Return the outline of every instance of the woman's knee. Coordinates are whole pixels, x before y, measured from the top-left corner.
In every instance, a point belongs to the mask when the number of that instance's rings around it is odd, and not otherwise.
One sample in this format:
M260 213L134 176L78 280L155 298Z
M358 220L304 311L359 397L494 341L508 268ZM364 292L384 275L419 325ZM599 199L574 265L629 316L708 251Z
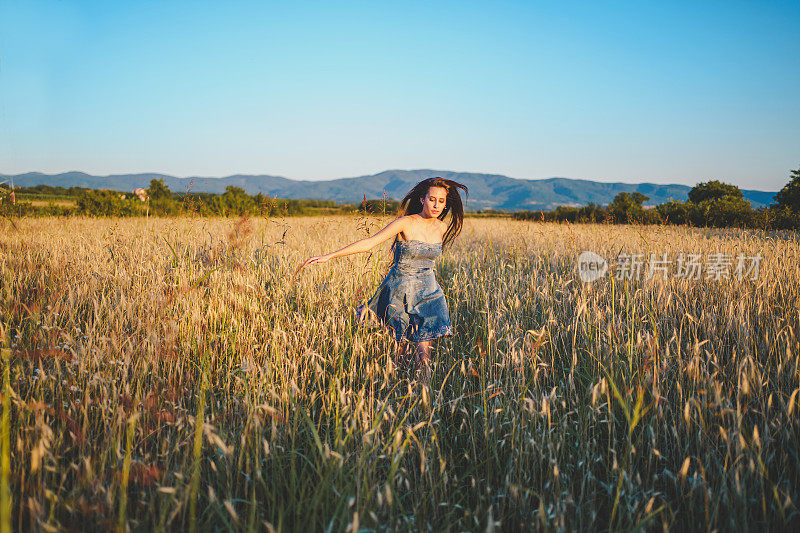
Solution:
M417 353L424 354L430 354L431 348L430 350L431 346L430 342L426 341L424 342L420 342L415 344L415 348Z

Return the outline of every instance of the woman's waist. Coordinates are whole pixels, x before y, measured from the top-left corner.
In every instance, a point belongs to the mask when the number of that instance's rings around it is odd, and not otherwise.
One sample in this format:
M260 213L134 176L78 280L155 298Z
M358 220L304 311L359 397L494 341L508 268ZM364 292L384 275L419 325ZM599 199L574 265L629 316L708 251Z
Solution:
M394 264L392 268L395 272L404 274L427 275L434 276L435 271L433 263L428 264L416 262L400 262Z

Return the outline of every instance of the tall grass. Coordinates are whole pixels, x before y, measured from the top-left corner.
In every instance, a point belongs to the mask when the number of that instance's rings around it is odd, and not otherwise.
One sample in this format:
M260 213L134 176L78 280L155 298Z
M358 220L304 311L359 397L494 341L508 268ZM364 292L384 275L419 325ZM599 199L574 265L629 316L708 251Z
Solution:
M0 415L0 533L11 533L11 510L12 506L9 482L10 476L10 407L11 403L10 398L11 393L10 380L10 352L6 338L5 328L0 325L0 352L2 356L2 388L2 415Z
M456 336L438 341L430 390L393 367L391 338L378 327L357 324L351 309L374 290L389 265L388 247L309 268L293 279L294 269L309 255L330 251L377 230L385 220L340 217L281 220L147 220L25 219L0 235L2 319L10 340L10 390L2 416L10 416L10 518L17 530L69 527L134 530L231 529L241 530L478 529L783 529L800 526L800 424L796 406L800 389L800 252L795 236L650 226L561 225L493 220L467 220L461 238L436 262ZM576 278L575 257L587 248L610 258L620 253L741 253L763 256L758 280L602 279L587 285Z

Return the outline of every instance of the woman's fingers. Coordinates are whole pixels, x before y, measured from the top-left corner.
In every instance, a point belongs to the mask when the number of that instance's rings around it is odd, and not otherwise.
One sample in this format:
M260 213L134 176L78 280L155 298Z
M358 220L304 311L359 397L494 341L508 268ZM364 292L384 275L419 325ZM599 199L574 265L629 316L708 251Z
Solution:
M308 259L301 265L296 269L292 277L292 283L296 280L297 276L302 269L311 264L322 263L327 262L330 258L326 255L321 256L313 256Z
M313 256L308 259L298 268L296 272L298 272L307 266L314 263L318 262L319 257L317 256Z
M294 282L297 278L297 276L303 268L304 268L310 263L313 258L310 258L307 260L296 269L292 277L292 282Z
M304 268L309 265L319 263L323 263L329 260L328 256L322 255L324 256L313 256L306 260L303 264L299 266L295 272L295 276Z

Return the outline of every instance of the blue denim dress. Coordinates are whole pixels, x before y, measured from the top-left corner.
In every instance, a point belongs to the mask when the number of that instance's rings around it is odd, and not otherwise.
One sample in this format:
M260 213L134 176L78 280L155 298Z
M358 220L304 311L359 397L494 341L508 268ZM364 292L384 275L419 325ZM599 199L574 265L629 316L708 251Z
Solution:
M428 341L443 336L453 336L446 299L435 277L434 264L435 258L441 254L443 244L437 243L432 244L417 240L396 241L394 245L394 263L387 275L371 298L355 310L360 321L367 308L375 313L380 322L391 328L394 338L399 342L404 339L414 342Z

